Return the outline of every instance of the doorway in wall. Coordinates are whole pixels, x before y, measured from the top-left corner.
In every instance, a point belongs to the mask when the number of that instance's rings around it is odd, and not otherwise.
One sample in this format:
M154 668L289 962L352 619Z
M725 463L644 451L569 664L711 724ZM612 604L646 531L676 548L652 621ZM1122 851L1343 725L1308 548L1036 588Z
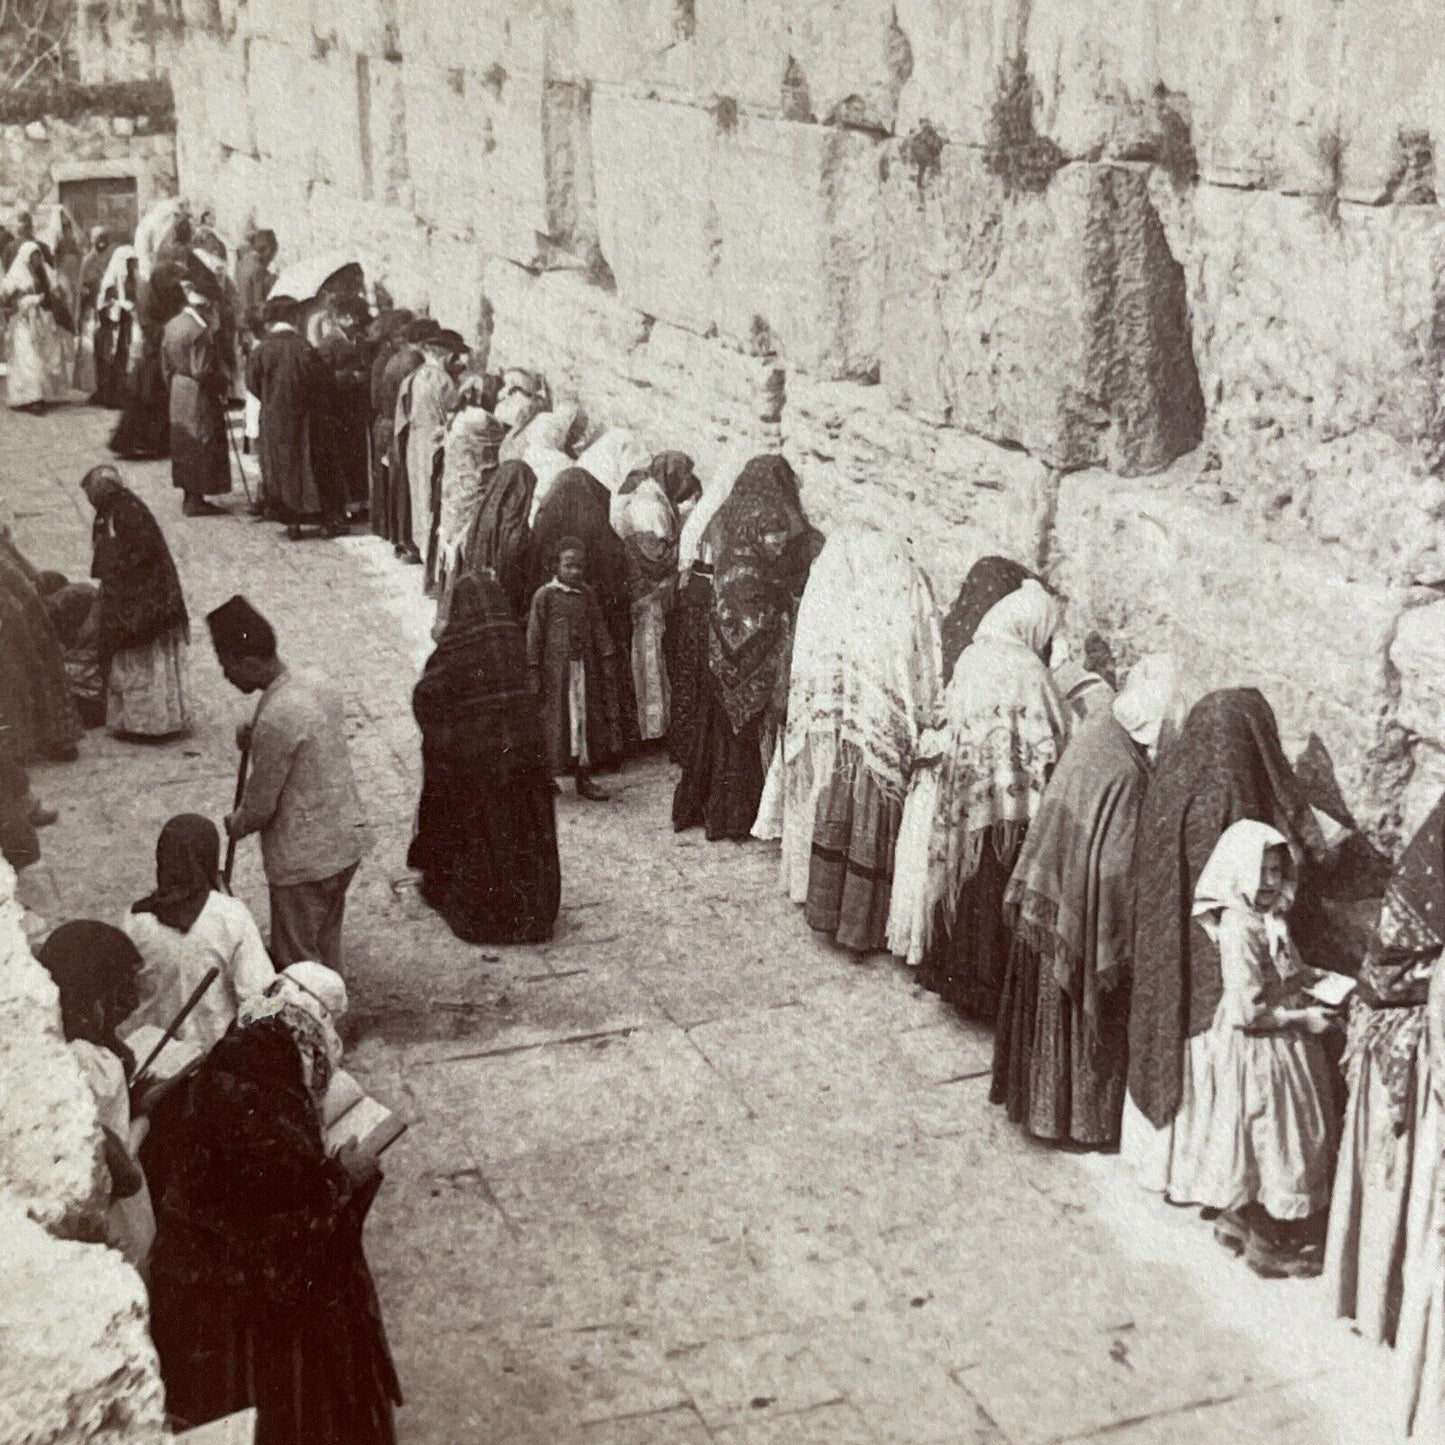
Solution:
M84 244L94 226L103 226L115 237L128 242L134 234L139 218L137 179L133 177L97 177L61 181L58 187L60 203L70 212Z

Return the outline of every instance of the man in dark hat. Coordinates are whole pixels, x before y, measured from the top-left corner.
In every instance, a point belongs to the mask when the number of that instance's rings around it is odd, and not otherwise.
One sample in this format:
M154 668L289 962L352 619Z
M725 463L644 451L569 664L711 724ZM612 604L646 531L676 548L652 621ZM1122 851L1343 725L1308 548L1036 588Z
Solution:
M286 523L291 540L302 538L302 522L320 520L328 536L345 532L344 517L336 510L335 499L321 497L310 453L310 422L320 389L320 358L299 331L300 305L292 299L273 297L264 304L265 337L247 360L246 387L260 402L259 448L264 512Z
M259 832L270 900L271 952L279 969L301 961L317 961L342 972L341 938L346 892L365 851L362 810L346 739L342 694L317 675L289 670L279 657L273 628L242 596L236 596L209 614L206 621L226 680L244 693L262 693L251 723L238 729L237 744L249 753L249 771L239 807L226 820L227 835L236 840Z
M231 491L225 411L229 375L219 349L214 277L208 286L202 278L210 276L202 265L181 283L185 307L165 325L161 343L161 367L168 391L173 485L183 492L183 513L190 517L222 515L221 509L210 504L205 498Z

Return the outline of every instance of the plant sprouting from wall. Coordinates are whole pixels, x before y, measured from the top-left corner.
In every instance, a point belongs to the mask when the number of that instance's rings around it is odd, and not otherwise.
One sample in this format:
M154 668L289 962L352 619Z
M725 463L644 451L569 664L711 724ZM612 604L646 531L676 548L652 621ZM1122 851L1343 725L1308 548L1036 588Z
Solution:
M0 92L38 82L53 83L73 74L71 51L72 21L77 9L72 0L0 0ZM96 26L95 5L87 5L84 13L88 24ZM99 22L103 27L109 14L103 14Z
M1347 147L1337 127L1331 126L1321 132L1315 141L1315 154L1322 181L1320 188L1311 196L1311 203L1316 212L1331 226L1338 226L1340 219L1340 201L1343 184L1344 162Z
M925 117L901 145L901 158L913 174L916 187L921 196L928 178L941 176L941 161L944 145L943 139L931 122Z
M985 167L1002 182L1006 194L1036 193L1045 190L1055 174L1065 163L1063 152L1053 140L1038 133L1034 122L1035 86L1029 71L1026 53L1020 50L1004 63L1000 70L997 89L988 120L983 157Z

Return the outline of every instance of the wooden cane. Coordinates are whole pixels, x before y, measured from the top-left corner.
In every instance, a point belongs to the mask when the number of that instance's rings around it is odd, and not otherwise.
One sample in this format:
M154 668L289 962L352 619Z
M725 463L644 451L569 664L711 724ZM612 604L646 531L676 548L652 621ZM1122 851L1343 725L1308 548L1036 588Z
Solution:
M240 808L246 785L250 752L249 743L241 750L233 808L233 813ZM231 882L237 843L236 837L228 835L227 849L222 874L222 881L227 893L231 892Z
M137 1070L130 1085L134 1091L161 1053L200 1002L203 996L219 976L220 970L214 965L208 971L163 1034L160 1040Z

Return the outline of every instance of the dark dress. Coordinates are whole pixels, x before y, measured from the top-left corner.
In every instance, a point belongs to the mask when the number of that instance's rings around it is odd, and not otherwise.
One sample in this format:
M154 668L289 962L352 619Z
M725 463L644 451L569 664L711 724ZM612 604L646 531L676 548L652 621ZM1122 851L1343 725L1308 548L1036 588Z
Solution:
M766 775L766 759L785 713L793 618L821 539L803 515L793 470L781 456L761 456L749 462L709 527L717 562L705 636L696 645L704 670L672 812L675 831L703 825L710 840L746 838L755 820Z
M141 285L137 313L140 336L140 356L127 389L121 417L109 443L113 454L126 459L158 459L169 454L169 398L162 362L162 349L165 327L185 306L180 284L186 270L178 260L158 262L148 282Z
M474 943L536 943L550 938L560 903L560 869L557 848L552 777L535 696L530 686L522 631L512 614L510 602L494 580L463 575L454 590L450 620L413 694L413 710L423 734L424 779L416 832L407 861L423 873L422 894L461 939Z
M318 388L313 445L318 488L328 501L327 512L369 506L368 420L370 408L370 382L362 346L337 335L322 342L317 349L322 364L317 371Z
M421 364L423 354L397 338L382 345L373 359L370 372L371 434L371 464L370 525L372 532L395 545L410 534L409 503L405 522L405 533L400 532L394 491L397 484L392 459L396 404L402 381Z
M150 1269L151 1326L161 1365L169 1412L190 1427L254 1406L259 1414L257 1445L395 1445L394 1407L402 1398L362 1240L365 1218L381 1182L379 1175L359 1188L327 1154L296 1042L280 1020L271 1018L227 1033L185 1088L184 1106L169 1110L176 1137L164 1151L146 1151L165 1160Z
M42 597L35 587L28 565L7 539L0 535L0 724L8 729L8 752L21 764L40 758L59 758L71 755L84 730L67 682L60 645Z
M223 495L231 490L230 463L224 402L229 376L221 361L217 336L187 309L168 322L162 337L162 368L169 390L169 421L173 485L194 496Z
M306 340L292 328L275 328L252 353L247 364L246 385L261 405L259 446L264 507L281 520L294 523L318 517L324 510L312 463L311 446L312 415L321 383L319 357Z
M665 635L665 658L671 694L668 740L668 755L673 763L683 767L689 757L707 678L707 632L713 597L713 567L695 561L668 618Z

